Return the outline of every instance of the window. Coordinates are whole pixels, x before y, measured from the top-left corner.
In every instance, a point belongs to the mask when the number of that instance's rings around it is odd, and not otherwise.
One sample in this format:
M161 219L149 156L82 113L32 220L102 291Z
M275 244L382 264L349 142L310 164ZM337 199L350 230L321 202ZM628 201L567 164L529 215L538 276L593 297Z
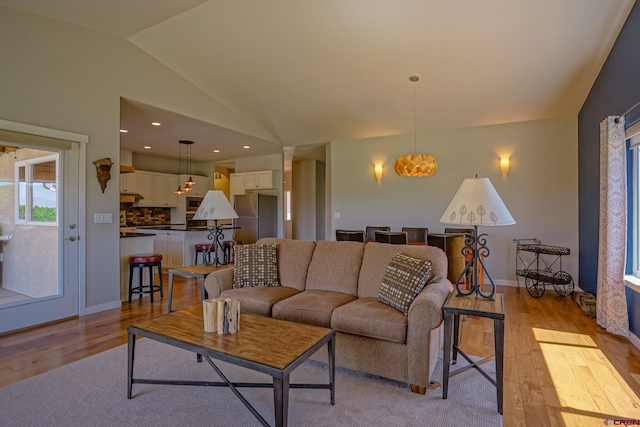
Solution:
M42 157L21 161L15 163L15 181L16 197L15 216L17 224L42 225L58 225L58 199L57 192L59 171L58 173L59 154L55 154Z

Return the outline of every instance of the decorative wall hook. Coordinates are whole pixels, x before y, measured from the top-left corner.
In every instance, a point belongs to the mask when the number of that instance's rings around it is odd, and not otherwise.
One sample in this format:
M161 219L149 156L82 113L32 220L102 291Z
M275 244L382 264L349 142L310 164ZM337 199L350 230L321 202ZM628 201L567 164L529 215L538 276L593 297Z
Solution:
M107 182L111 179L110 171L113 164L110 158L103 158L93 162L96 167L98 181L99 181L102 192L103 194L107 186Z

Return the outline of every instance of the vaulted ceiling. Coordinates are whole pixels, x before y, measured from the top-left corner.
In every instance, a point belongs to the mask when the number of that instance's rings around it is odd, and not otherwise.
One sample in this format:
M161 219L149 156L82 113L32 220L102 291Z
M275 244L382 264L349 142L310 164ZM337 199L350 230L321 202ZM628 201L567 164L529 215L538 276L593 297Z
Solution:
M417 131L503 123L577 115L635 0L396 0L209 0L55 0L0 0L0 4L112 35L125 38L239 114L253 121L272 136L271 142L283 146L323 143L327 141L409 133L414 133L414 88ZM419 73L420 81L414 85L407 77Z

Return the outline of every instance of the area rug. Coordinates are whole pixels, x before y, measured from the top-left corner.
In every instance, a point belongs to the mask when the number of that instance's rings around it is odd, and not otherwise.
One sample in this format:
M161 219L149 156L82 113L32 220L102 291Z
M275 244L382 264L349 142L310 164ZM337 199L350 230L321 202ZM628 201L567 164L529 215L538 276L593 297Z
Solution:
M127 359L126 344L96 355L0 389L0 425L5 427L50 426L154 426L260 426L258 422L228 388L134 384L132 400L126 398ZM448 399L442 400L442 390L427 390L426 395L413 394L406 384L340 368L336 372L335 406L330 405L328 390L290 389L289 426L389 426L405 425L428 426L461 426L496 427L502 425L502 418L496 410L496 389L473 368L450 379ZM143 338L136 344L135 378L176 379L220 381L215 372L206 362L198 363L193 353ZM291 383L327 383L327 365L312 360L306 362L291 374ZM254 389L242 388L241 392L269 423L274 424L272 389ZM232 382L271 382L271 377L219 361L219 366ZM493 361L482 366L492 375L495 370ZM435 378L441 379L441 362L439 360Z

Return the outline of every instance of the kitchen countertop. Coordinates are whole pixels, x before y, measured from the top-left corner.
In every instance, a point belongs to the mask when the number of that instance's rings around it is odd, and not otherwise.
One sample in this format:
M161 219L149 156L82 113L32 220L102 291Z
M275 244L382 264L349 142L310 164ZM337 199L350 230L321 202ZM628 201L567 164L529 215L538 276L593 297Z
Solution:
M186 225L182 224L174 224L170 225L156 225L134 226L130 226L126 228L132 227L140 230L158 230L163 231L161 230L168 231L206 231L209 229L206 227L196 227L187 229Z
M156 234L148 233L147 233L127 232L120 232L120 238L124 238L143 237L150 237L155 235Z

